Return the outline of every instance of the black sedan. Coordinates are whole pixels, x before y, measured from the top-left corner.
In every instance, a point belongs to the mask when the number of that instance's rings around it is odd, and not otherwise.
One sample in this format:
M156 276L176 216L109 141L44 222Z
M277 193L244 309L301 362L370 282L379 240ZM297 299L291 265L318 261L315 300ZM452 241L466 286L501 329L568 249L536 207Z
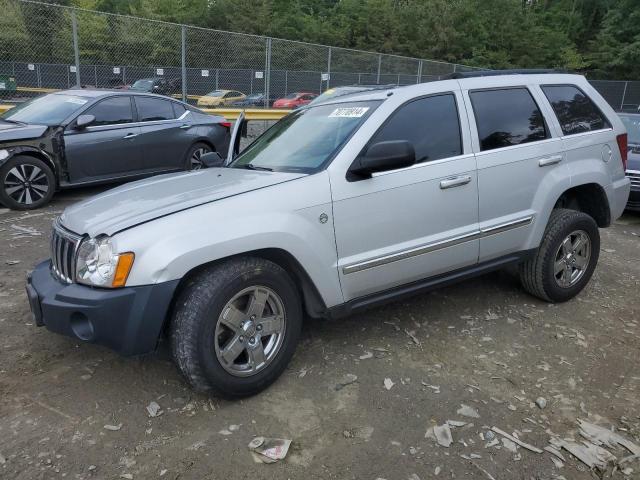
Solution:
M202 168L201 155L215 150L226 157L230 135L230 124L222 117L209 115L187 104L162 96L124 91L84 90L63 91L46 95L17 106L0 116L0 202L9 208L24 210L38 208L48 203L57 189L141 178L161 173Z
M231 105L233 107L264 107L266 99L264 93L255 93L253 94L247 95L245 99L233 102Z

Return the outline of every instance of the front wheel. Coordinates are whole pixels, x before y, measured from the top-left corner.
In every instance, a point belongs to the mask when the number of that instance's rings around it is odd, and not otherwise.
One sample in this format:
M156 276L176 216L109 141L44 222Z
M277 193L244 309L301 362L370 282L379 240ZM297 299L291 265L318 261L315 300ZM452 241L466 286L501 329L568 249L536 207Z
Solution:
M48 203L54 194L56 182L54 174L50 167L41 160L30 156L18 155L8 161L0 167L0 202L12 210L29 210L38 208Z
M597 225L593 218L582 212L565 209L555 209L551 215L542 242L535 255L521 265L520 274L522 284L529 293L546 301L555 302L564 302L576 296L588 283L595 269L599 257L600 239Z
M174 359L181 373L194 388L200 391L211 390L222 396L231 398L249 396L266 388L280 376L293 356L299 338L302 322L302 308L296 285L286 271L274 263L260 258L246 257L226 261L201 272L190 279L176 301L171 326L171 340Z

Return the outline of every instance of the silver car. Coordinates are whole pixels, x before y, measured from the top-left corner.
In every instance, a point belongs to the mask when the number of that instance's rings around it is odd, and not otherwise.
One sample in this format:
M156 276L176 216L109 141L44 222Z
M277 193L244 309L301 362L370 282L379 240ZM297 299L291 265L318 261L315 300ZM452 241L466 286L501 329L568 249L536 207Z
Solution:
M606 228L623 212L631 183L625 176L626 132L620 119L581 75L523 73L485 77L475 76L350 95L290 113L236 156L241 119L236 123L226 163L216 153L203 157L214 168L154 178L124 185L68 208L54 224L50 259L38 265L28 278L27 290L36 324L79 340L105 345L129 356L153 351L162 335L168 335L178 369L195 388L233 397L251 395L267 387L283 372L295 351L304 317L336 317L513 264L519 265L523 289L546 302L568 302L586 286L596 267L600 246L599 228Z
M167 172L201 168L201 154L216 151L226 155L230 134L230 125L223 117L209 115L187 104L158 95L121 91L79 89L58 92L40 97L13 108L0 116L0 202L9 208L25 210L38 208L48 203L56 190L85 185L129 180Z

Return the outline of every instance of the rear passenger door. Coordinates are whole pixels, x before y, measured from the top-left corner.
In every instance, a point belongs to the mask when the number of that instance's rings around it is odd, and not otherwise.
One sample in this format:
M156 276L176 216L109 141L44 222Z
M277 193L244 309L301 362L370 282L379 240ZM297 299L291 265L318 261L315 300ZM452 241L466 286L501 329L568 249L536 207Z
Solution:
M552 114L536 85L524 85L465 90L465 99L470 113L473 147L477 158L479 196L480 262L489 260L529 248L529 238L537 221L547 221L540 213L545 208L549 198L562 182L569 184L561 138L546 119ZM486 86L486 79L477 79L483 81Z
M141 133L140 144L142 148L145 169L152 171L159 171L181 169L185 168L187 151L195 139L196 133L190 124L188 111L175 102L156 97L134 96Z
M372 137L367 145L383 141L404 140L411 142L415 148L417 164L406 168L373 174L371 178L359 179L346 178L344 170L331 168L334 223L338 256L338 267L345 301L361 297L476 263L478 255L477 222L478 203L475 159L469 148L468 124L465 116L460 116L458 107L463 103L459 92L447 92L414 99L398 107Z

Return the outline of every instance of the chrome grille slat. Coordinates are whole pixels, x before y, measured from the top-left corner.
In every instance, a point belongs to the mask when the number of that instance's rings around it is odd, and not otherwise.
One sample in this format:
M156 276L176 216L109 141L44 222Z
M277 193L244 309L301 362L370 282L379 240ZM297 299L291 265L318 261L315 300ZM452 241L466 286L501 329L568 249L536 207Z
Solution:
M70 283L74 281L77 250L82 240L82 236L76 234L64 228L57 218L53 226L51 244L51 269L55 277L66 283Z
M640 188L640 171L630 170L626 171L626 175L631 181L631 186L636 188Z

